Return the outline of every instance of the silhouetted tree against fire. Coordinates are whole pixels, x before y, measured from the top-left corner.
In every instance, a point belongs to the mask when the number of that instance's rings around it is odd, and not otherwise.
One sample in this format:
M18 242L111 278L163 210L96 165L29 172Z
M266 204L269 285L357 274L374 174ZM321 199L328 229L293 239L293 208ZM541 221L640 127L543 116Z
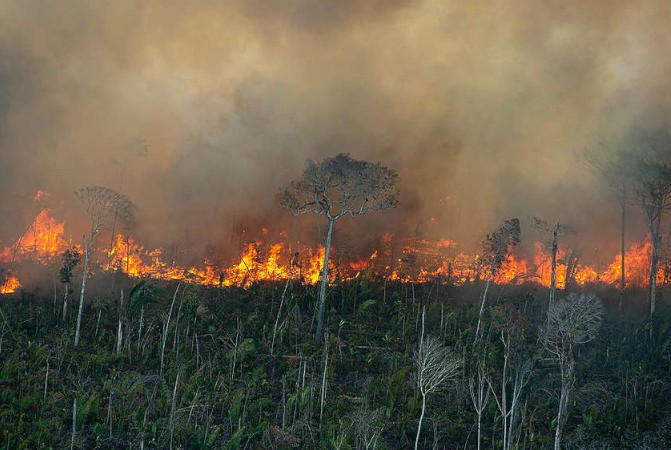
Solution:
M481 297L481 303L475 337L475 340L478 340L480 332L483 313L485 307L488 290L491 282L505 261L512 248L519 244L521 236L520 225L519 219L515 218L507 220L496 230L492 234L488 234L483 242L483 258L486 264L487 276L485 287Z
M631 151L625 154L626 162L632 174L632 188L635 201L643 210L650 235L652 249L649 284L650 320L654 317L656 298L656 280L662 243L662 220L664 213L671 205L671 134L666 130L651 131L635 130L630 135L631 144L630 145ZM649 331L652 333L652 323Z
M562 432L567 416L569 401L574 389L575 381L575 346L592 341L597 335L603 318L603 307L599 299L592 293L578 295L572 294L565 298L550 304L547 315L547 321L541 332L541 342L545 349L556 358L560 373L561 383L558 410L557 409L554 449L559 450L561 446Z
M86 284L90 259L93 246L96 237L115 217L127 226L133 221L135 206L126 196L110 188L98 186L80 188L75 194L82 204L89 221L89 227L88 234L84 236L84 260L82 281L74 342L75 346L79 345L82 314Z
M550 305L552 305L556 296L556 279L557 257L559 247L558 243L561 236L564 235L573 233L574 231L571 227L558 221L553 226L547 221L533 216L533 227L541 233L546 240L546 247L550 250L551 262L550 294L549 299Z
M308 160L301 179L293 182L282 190L279 197L280 202L292 215L300 215L310 213L326 217L327 225L324 262L321 277L316 338L321 342L323 335L324 306L325 304L329 257L332 238L333 226L336 220L346 215L354 217L362 215L369 211L378 211L393 207L397 204L398 192L396 188L397 172L380 164L353 159L348 154L342 153L333 157L329 157L318 163Z

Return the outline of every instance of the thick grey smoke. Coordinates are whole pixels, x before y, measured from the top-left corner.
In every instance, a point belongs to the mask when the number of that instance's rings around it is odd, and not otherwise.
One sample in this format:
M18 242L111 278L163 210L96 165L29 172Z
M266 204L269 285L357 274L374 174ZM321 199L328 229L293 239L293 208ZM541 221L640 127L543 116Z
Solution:
M476 243L503 218L533 214L573 222L584 237L612 233L615 248L617 207L575 161L574 149L623 133L632 125L669 125L671 64L670 7L667 1L625 2L582 1L540 2L529 0L511 2L302 0L279 2L266 0L214 1L116 1L112 2L0 0L0 223L3 240L16 235L30 215L35 189L47 190L74 232L83 218L72 193L79 187L98 183L122 190L138 204L138 237L155 245L186 241L195 246L225 246L243 230L272 226L303 234L309 226L279 213L274 196L279 186L300 175L305 161L344 151L398 169L403 197L399 209L382 217L369 217L364 237L383 231L419 231Z

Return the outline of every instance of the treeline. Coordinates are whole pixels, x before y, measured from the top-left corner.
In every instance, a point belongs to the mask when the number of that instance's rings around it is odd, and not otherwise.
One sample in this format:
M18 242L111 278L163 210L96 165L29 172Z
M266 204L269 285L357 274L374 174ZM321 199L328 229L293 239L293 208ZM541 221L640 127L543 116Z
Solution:
M452 288L441 283L412 285L364 279L332 286L327 303L328 313L323 344L314 340L317 288L290 283L254 285L251 289L216 289L181 283L163 284L117 278L108 296L102 295L85 307L79 347L73 346L77 314L67 314L63 323L62 303L25 290L0 304L0 428L3 448L413 448L551 448L560 428L562 448L671 448L671 322L667 305L663 303L651 336L642 293L640 310L633 309L626 318L617 313L618 292L612 291L574 295L567 302L561 292L549 310L546 290L535 286L492 286L484 314L480 314L480 284ZM429 342L453 367L428 393L419 370ZM591 325L584 327L586 309Z

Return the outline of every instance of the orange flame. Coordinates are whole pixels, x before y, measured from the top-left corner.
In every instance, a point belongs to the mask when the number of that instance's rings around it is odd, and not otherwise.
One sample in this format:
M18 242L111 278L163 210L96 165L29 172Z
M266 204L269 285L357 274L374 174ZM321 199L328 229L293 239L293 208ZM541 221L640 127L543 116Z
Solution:
M237 262L219 267L206 260L200 267L182 267L167 263L160 248L149 250L140 245L131 237L115 236L113 248L106 253L107 261L102 270L120 271L134 277L153 277L166 280L181 279L209 285L249 287L255 281L274 281L292 278L313 284L320 280L325 251L323 247L302 248L300 254L283 242L270 242L269 230L264 228L262 232L263 240L247 243ZM451 240L403 239L386 232L380 237L378 246L368 258L360 258L336 264L337 257L330 260L330 279L349 280L370 275L378 276L390 281L426 282L440 277L458 285L486 279L489 275L481 257L460 251L457 243ZM22 259L31 259L41 263L53 260L69 246L64 233L64 224L54 219L49 208L42 210L15 244L0 251L0 262L10 263ZM533 257L527 260L509 254L494 276L493 282L500 284L516 284L532 281L544 286L550 286L551 270L551 256L541 243L536 243ZM650 240L632 245L625 253L627 286L644 286L648 283L652 247ZM575 262L571 273L572 281L580 285L597 282L619 285L621 272L620 255L616 255L612 262L603 270ZM556 285L560 289L566 286L570 253L559 247L557 256ZM20 285L19 279L12 277L2 287L2 293L14 292ZM661 267L657 274L658 283L667 283L670 277L668 267ZM49 194L39 191L35 200L44 199ZM286 231L278 235L286 242Z
M47 208L42 210L35 218L30 226L26 231L16 242L13 247L5 247L0 254L0 260L3 262L9 262L28 255L35 255L39 261L43 261L48 258L58 255L68 247L68 243L64 240L64 224L57 221L51 216L51 210Z
M0 287L0 294L9 294L14 293L17 289L21 287L21 283L20 283L19 279L14 276L10 276Z

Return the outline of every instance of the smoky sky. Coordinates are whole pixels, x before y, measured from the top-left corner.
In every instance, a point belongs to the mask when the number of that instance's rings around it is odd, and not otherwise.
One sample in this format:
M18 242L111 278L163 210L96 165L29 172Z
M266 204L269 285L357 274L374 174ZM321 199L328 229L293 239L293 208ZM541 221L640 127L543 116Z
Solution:
M349 223L350 233L370 237L381 231L422 232L476 242L506 217L536 215L573 223L588 243L595 236L617 236L617 204L575 160L575 150L603 140L615 139L632 126L669 126L671 65L670 6L667 1L401 1L310 0L168 1L116 1L112 2L0 0L0 224L4 241L24 228L34 208L32 197L38 188L51 193L50 201L74 234L84 219L72 192L85 185L105 185L126 193L138 206L137 237L155 244L184 240L223 246L243 230L264 227L286 228L291 233L308 233L310 222L281 213L274 198L280 186L299 176L307 159L317 160L341 152L384 164L399 171L402 198L397 210L367 218L365 228Z

